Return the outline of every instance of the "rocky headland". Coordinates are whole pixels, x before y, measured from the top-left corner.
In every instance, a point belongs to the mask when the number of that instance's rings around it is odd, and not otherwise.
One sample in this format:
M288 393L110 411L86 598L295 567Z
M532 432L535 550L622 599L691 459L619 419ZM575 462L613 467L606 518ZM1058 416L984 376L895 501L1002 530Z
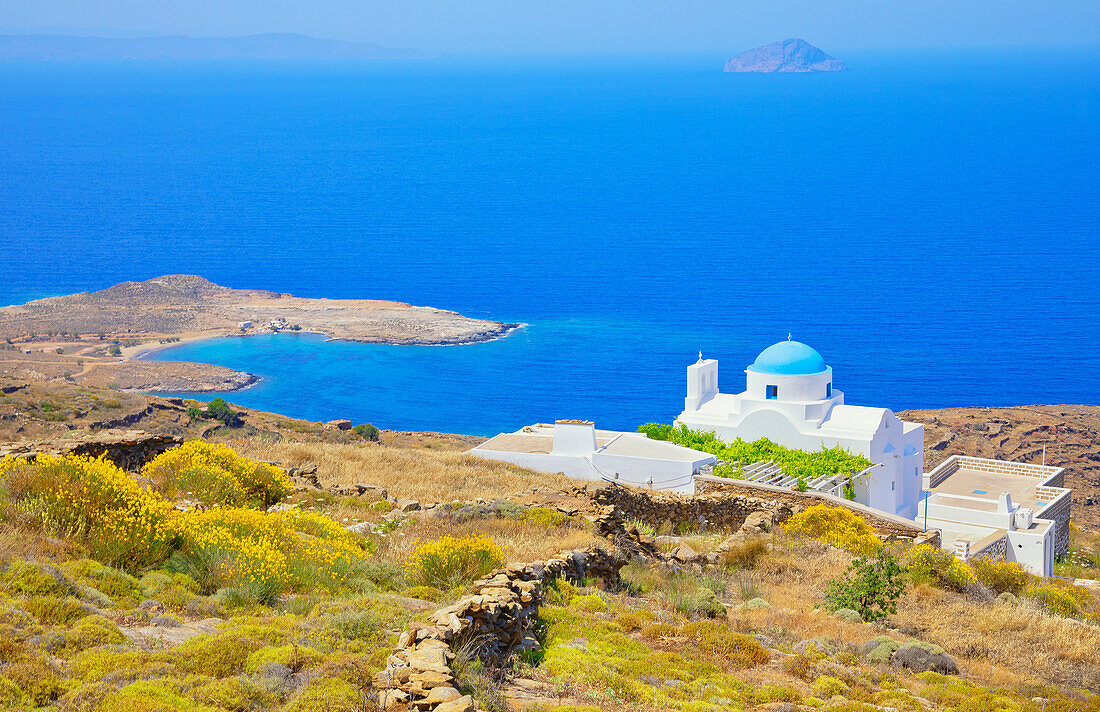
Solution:
M843 63L802 39L791 38L748 50L729 58L723 71L735 73L794 73L843 71L847 68Z
M482 342L502 337L520 325L469 318L452 311L381 300L304 298L274 291L226 288L194 275L170 275L139 282L125 282L100 291L47 298L0 309L0 376L39 381L66 381L126 389L183 392L234 391L256 382L256 376L213 365L138 360L147 351L182 341L233 335L242 336L279 331L312 332L334 339L398 345L452 345Z

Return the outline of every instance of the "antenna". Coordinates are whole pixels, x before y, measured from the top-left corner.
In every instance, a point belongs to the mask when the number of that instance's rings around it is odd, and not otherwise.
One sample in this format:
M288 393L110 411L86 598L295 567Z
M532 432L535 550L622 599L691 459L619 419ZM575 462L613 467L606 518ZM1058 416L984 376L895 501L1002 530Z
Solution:
M788 334L788 341L791 341L792 339L792 334L790 331Z
M701 349L698 354L699 363L700 362L704 361L703 360Z

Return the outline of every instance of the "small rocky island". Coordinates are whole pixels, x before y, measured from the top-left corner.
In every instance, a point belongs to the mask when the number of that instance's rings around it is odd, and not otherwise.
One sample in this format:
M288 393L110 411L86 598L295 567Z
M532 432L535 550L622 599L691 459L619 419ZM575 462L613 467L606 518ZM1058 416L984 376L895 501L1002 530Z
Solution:
M765 73L788 72L793 73L842 71L847 68L843 63L802 39L793 38L780 41L745 51L729 59L724 68L724 72L747 73Z

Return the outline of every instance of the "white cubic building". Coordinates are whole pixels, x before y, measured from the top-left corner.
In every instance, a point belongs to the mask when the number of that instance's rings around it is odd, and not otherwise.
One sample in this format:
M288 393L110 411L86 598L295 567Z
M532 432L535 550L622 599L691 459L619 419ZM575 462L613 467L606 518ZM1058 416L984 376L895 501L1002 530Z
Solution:
M921 500L917 522L926 524L927 528L940 530L942 544L962 559L984 557L1018 563L1024 568L1040 576L1052 576L1054 557L1067 553L1071 490L1063 487L1063 468L953 455L924 476L927 495Z
M694 477L701 469L712 468L716 460L715 456L670 443L650 439L643 433L597 430L593 422L581 420L559 420L552 424L539 423L512 433L502 433L470 450L471 454L546 472L558 472L580 479L605 481L689 494L694 494Z
M922 485L924 425L901 421L887 408L846 405L844 393L834 387L833 372L816 349L789 339L765 349L746 370L746 391L733 395L718 391L718 360L701 358L687 369L687 392L684 410L675 421L692 429L713 432L726 442L739 438L750 442L764 437L785 447L811 451L836 446L868 458L876 466L854 481L856 502L909 519L915 518Z

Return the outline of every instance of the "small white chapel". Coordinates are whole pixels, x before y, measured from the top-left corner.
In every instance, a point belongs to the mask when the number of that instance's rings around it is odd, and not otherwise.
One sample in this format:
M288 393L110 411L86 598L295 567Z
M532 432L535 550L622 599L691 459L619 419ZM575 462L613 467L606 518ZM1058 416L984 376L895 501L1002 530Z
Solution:
M675 422L696 430L711 431L727 442L739 437L747 442L765 437L785 447L809 450L838 446L872 461L875 465L855 481L856 502L909 519L915 518L922 489L924 425L902 421L888 408L846 405L844 392L834 387L832 369L814 348L789 338L767 348L746 369L746 390L736 394L721 393L718 388L718 360L701 358L687 369L687 393L684 410Z

